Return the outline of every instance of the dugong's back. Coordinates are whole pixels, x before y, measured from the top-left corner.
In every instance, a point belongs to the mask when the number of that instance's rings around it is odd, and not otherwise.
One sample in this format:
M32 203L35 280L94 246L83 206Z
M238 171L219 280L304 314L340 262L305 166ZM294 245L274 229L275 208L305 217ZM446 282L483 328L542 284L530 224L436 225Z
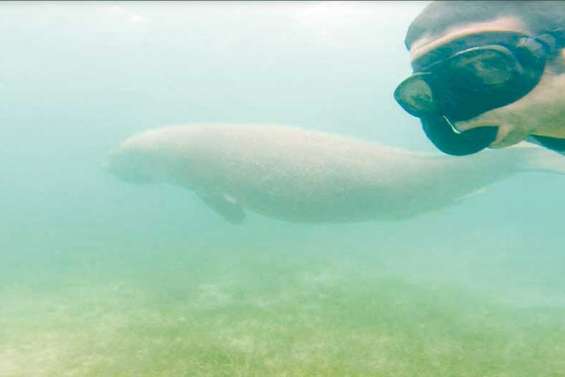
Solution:
M286 127L268 126L234 126L208 125L169 128L164 130L182 158L187 160L186 180L196 192L226 194L236 199L243 205L263 214L295 221L351 221L376 217L380 214L388 214L394 217L394 210L389 206L394 206L398 192L414 175L419 168L413 155L393 148L380 146L335 135Z
M396 219L408 217L455 203L485 187L516 172L527 171L545 171L565 175L565 162L562 157L537 148L512 148L505 152L488 151L461 159L454 157L425 155L325 133L278 126L256 125L191 125L150 130L130 137L111 156L108 170L125 180L138 183L166 182L192 189L211 208L233 223L241 222L247 209L272 217L299 222L348 222L381 219Z

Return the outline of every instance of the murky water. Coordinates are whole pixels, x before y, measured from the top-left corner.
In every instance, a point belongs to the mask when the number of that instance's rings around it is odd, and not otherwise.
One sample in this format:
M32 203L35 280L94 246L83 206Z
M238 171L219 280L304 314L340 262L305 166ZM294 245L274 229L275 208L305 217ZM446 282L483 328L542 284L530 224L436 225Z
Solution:
M438 153L425 138L417 121L401 111L391 96L396 84L411 71L401 40L410 21L426 4L421 2L335 3L150 3L13 3L0 3L0 94L2 183L0 227L0 377L33 376L465 376L474 377L565 376L565 258L563 224L565 177L543 173L526 173L513 176L456 205L403 221L338 224L302 224L285 222L248 212L245 223L232 226L189 191L176 186L127 184L102 169L109 152L128 136L150 128L189 123L273 123L349 136L421 152Z

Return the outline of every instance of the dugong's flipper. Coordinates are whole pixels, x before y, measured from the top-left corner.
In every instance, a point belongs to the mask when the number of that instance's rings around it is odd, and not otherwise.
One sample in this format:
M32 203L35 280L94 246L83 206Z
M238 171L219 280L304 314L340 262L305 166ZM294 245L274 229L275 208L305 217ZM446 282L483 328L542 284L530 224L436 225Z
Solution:
M233 224L242 224L246 216L244 210L234 198L226 194L220 193L198 193L197 195L201 198L206 205L224 218L229 222Z

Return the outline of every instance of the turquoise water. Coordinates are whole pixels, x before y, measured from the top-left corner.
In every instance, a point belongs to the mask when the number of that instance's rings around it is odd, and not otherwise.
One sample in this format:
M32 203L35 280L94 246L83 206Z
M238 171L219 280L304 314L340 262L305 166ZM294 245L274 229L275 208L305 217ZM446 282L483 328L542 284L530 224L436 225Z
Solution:
M4 53L0 60L2 193L0 203L0 376L467 376L472 377L565 376L565 262L563 220L565 181L564 176L536 173L516 175L455 206L404 221L332 225L288 223L249 213L245 224L233 227L187 191L173 186L124 184L102 169L108 153L127 137L148 128L187 123L276 123L346 135L417 151L437 153L424 137L416 120L403 113L391 96L396 84L411 72L402 40L409 22L426 4L422 2L290 3L22 3L0 3L0 34Z

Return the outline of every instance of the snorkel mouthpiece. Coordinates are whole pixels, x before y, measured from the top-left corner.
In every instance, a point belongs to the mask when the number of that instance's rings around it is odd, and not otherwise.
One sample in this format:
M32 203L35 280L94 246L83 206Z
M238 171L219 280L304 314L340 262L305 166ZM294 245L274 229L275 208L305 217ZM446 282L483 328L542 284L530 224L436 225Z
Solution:
M427 137L434 145L437 148L444 153L455 156L463 156L476 153L486 148L495 140L497 133L497 127L493 126L478 127L464 132L459 132L447 117L442 115L435 115L422 118L422 123L423 129Z

